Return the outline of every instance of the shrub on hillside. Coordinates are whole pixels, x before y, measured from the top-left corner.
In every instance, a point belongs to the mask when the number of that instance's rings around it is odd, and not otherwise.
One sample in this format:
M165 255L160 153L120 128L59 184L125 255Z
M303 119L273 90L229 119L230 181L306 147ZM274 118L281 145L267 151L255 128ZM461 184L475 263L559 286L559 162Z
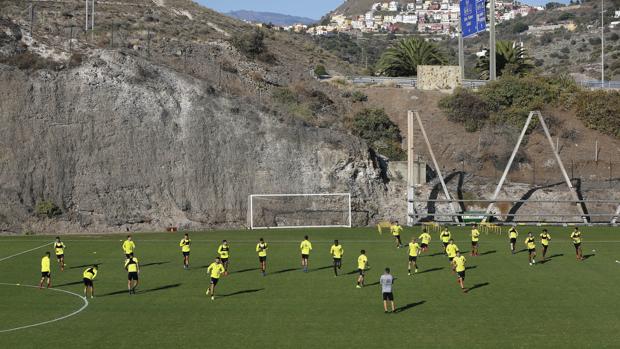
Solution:
M586 127L591 128L620 139L620 92L614 91L585 91L579 94L575 103L576 107L576 114L584 123Z
M59 207L54 203L50 201L42 201L38 203L37 204L35 210L37 214L43 216L47 216L48 218L52 218L61 214L61 211Z
M266 63L272 64L276 62L276 57L272 53L268 52L267 47L264 41L266 37L265 32L259 28L255 28L253 31L235 35L231 40L232 45L234 46L247 57L253 59L258 59Z
M386 156L392 160L402 160L406 157L401 145L402 138L398 126L391 121L389 117L383 109L365 109L355 114L352 125L353 133L358 136L367 141L371 147L381 154Z
M512 31L514 34L518 34L526 31L530 28L529 27L526 23L520 22L515 22L512 27Z
M324 65L317 65L314 70L314 74L318 77L324 76L329 74L328 73Z
M481 129L489 118L489 109L488 104L484 101L476 94L465 89L457 89L453 95L442 98L439 102L439 106L446 114L449 120L455 122L464 124L465 128L468 132L473 132Z
M351 94L351 98L353 102L364 102L368 100L368 96L362 92L360 91L355 91Z

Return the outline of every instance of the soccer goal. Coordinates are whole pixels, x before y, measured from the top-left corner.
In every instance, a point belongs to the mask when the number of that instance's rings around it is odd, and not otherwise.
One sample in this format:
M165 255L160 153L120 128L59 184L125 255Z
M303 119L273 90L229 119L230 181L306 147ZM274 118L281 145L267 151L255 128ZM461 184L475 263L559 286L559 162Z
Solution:
M337 227L352 227L351 193L328 193L326 194L253 194L249 196L248 211L248 225L250 229L300 228Z

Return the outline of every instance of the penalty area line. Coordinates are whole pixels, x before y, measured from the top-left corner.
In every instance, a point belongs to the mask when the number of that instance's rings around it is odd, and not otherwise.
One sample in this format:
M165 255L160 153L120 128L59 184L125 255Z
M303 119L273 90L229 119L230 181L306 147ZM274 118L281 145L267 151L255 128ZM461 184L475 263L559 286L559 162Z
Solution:
M50 244L52 243L47 243L45 244L40 246L24 251L17 253L13 255L1 258L0 257L0 262L29 252L34 251L41 248L52 245Z
M63 320L78 314L84 310L89 304L87 298L80 295L76 293L62 289L54 288L44 289L46 290L66 293L78 297L83 301L83 305L78 309L71 313L60 317L45 321L37 323L8 329L4 329L0 330L0 333L3 333L15 331L43 325ZM24 285L9 283L0 283L0 285L7 286L13 286L24 287L37 288L40 286L28 285Z

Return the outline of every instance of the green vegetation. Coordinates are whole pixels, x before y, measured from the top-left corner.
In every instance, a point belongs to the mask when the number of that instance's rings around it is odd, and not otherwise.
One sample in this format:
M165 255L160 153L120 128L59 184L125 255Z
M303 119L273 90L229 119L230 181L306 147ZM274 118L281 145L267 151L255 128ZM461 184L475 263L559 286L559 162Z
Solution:
M524 75L533 69L533 63L527 55L526 50L515 42L499 40L496 44L496 66L498 76L505 74L517 75L522 76ZM481 79L489 79L489 55L487 50L487 54L479 59L476 65L476 69L479 73Z
M238 50L249 58L253 59L257 59L270 64L275 63L275 56L269 52L265 42L266 35L264 31L256 27L253 31L236 34L231 40L232 45L236 47Z
M353 121L353 133L358 136L367 141L371 147L381 154L386 156L392 160L403 160L406 154L402 149L401 144L402 138L398 126L392 122L383 109L364 109L355 115Z
M475 92L460 90L440 100L439 105L452 121L463 123L469 133L480 129L489 121L497 125L511 124L521 128L531 110L539 110L550 104L566 104L565 107L570 107L571 101L578 89L573 80L564 76L552 77L527 76L521 77L511 75L506 75L496 81L489 83ZM537 124L533 121L532 128Z
M364 102L368 100L368 96L362 92L355 90L351 95L351 100L354 102Z
M616 91L582 91L576 101L576 114L584 123L588 127L610 135L620 139L620 92Z
M314 72L315 76L319 77L328 75L328 73L324 65L317 65L314 70Z
M36 206L35 211L38 215L45 216L49 218L52 218L61 214L62 212L60 208L54 203L51 201L45 200L45 201L38 202Z
M443 65L448 61L444 55L434 43L426 41L422 39L412 37L400 40L397 45L386 50L381 57L378 63L377 70L380 74L388 76L417 76L417 65Z
M378 235L376 228L192 232L191 269L183 270L179 243L183 233L134 234L136 254L142 264L137 295L128 296L119 235L65 236L67 269L61 273L55 259L51 265L54 287L79 294L83 292L82 272L90 264L99 263L99 274L95 280L96 296L82 312L54 323L2 334L4 348L47 347L53 340L68 348L82 347L86 342L90 348L146 348L199 347L211 342L230 349L256 347L348 348L357 345L372 348L469 348L473 342L476 348L536 348L542 345L551 348L613 348L617 346L618 313L616 292L619 266L616 262L620 236L614 228L583 227L585 262L575 262L573 246L568 237L572 228L547 227L553 238L546 263L528 266L526 251L510 255L506 232L481 236L479 257L467 256L466 286L474 288L466 295L461 292L444 256L436 232L427 252L419 258L419 274L407 276L407 250L394 248L390 234ZM84 302L79 298L65 293L11 285L0 285L0 297L4 299L0 330L51 320L78 310ZM39 281L39 259L47 249L38 249L0 262L1 282L31 286ZM204 295L209 282L205 271L222 239L229 239L231 247L231 272L218 282L215 302ZM10 256L50 242L51 236L0 237L0 257ZM378 279L384 267L390 267L395 278L394 293L398 313L384 315ZM308 234L314 246L309 273L300 272L298 244L304 234ZM356 261L360 249L366 249L371 269L366 272L366 288L355 289ZM334 239L339 239L345 250L341 275L334 278L329 248ZM255 247L260 236L269 243L267 277L260 275ZM469 229L452 226L452 234L463 253L469 250ZM518 250L522 250L524 235L530 230L537 236L542 227L519 227ZM421 228L404 228L403 241L420 234ZM442 324L449 324L449 331L442 331ZM132 342L132 333L140 337Z
M520 22L516 22L513 24L512 31L514 34L518 34L526 31L530 28L529 27L526 23Z

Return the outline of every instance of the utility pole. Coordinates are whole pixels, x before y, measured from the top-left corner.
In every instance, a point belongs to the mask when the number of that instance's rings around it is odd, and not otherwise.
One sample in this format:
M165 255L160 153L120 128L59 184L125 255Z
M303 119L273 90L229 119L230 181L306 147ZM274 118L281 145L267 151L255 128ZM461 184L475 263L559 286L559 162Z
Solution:
M89 12L88 5L89 0L85 0L85 31L89 31L88 30Z
M34 38L34 33L33 35L34 27L35 8L35 6L34 1L31 2L30 11L30 32L31 38Z
M601 88L604 88L605 75L604 74L604 51L605 53L604 46L604 0L601 0Z
M461 83L462 84L465 78L464 69L464 41L462 27L462 17L461 19L462 14L460 10L459 12L458 31L458 57L460 73Z
M493 81L497 79L496 64L496 49L495 26L495 0L490 0L490 26L489 59L490 65L489 80Z

